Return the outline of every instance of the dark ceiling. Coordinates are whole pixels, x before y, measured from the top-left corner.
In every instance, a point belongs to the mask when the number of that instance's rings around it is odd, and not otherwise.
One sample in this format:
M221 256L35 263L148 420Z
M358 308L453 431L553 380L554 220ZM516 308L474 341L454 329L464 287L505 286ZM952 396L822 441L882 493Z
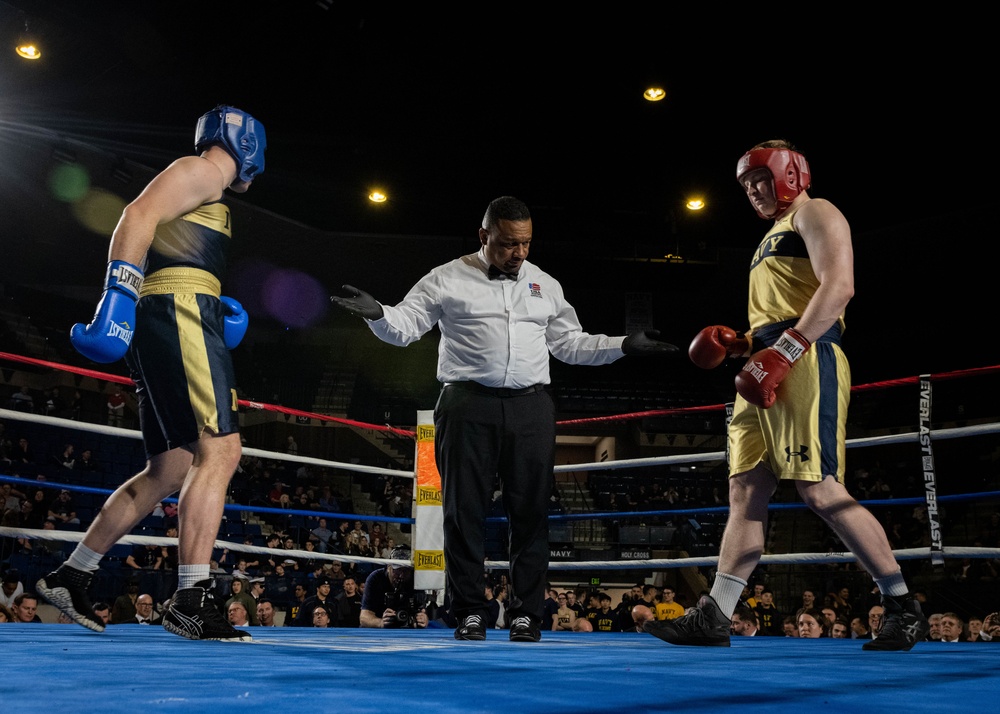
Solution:
M899 343L901 335L882 335L880 327L942 341L969 311L969 285L991 280L996 237L982 176L997 165L991 135L993 63L974 23L932 16L849 16L744 19L713 5L707 21L688 11L612 14L607 6L560 16L542 6L456 6L450 13L434 6L399 13L322 0L286 0L263 3L87 0L0 1L0 30L7 48L26 17L45 45L42 61L25 63L6 50L0 54L0 149L11 157L0 166L3 242L21 270L5 269L7 282L95 284L106 256L107 234L74 228L65 207L57 210L30 192L43 184L54 146L90 147L105 157L103 179L126 201L175 157L191 152L196 118L220 101L245 108L265 124L268 134L267 171L238 203L248 218L236 234L242 259L254 256L307 272L328 292L344 282L360 283L388 301L397 301L424 271L475 246L475 231L490 198L513 193L531 205L536 221L532 258L555 274L580 267L592 279L611 264L610 278L573 292L583 304L630 290L657 291L655 323L676 325L676 340L686 339L693 324L740 320L745 306L745 263L764 230L734 180L735 160L756 141L789 138L810 158L814 177L813 195L832 199L852 222L857 260L856 339ZM637 265L632 258L660 258L669 252L716 267ZM989 354L937 358L931 369L971 368ZM704 194L709 207L698 217L685 214L681 201L692 193ZM651 81L664 86L668 98L653 105L640 97ZM375 184L389 191L390 202L374 207L365 196ZM950 322L928 323L936 310L949 315Z

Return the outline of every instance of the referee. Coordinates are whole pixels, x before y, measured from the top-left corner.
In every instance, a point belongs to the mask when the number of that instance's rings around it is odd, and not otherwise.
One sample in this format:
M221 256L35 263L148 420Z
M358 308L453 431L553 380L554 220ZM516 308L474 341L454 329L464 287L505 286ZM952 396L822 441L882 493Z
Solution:
M539 641L549 553L547 514L555 462L555 408L549 392L549 354L568 364L603 365L627 355L665 355L677 352L676 346L660 341L655 330L614 337L584 333L574 308L565 300L560 282L527 260L532 236L532 221L528 207L515 197L503 196L490 202L479 230L480 250L437 267L417 282L399 304L385 307L368 294L346 284L343 289L350 297L331 297L337 306L366 319L369 328L382 341L399 346L411 345L438 324L441 335L436 376L443 386L434 414L436 461L442 479L446 575L453 611L458 624L454 637L461 640L485 640L488 608L485 592L485 524L495 480L498 476L509 526L511 593L508 615L510 641Z

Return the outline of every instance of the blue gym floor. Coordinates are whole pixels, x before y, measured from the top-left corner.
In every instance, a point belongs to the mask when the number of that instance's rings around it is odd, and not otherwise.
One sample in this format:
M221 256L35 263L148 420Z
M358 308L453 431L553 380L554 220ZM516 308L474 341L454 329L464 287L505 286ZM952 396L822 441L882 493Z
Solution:
M56 711L68 714L134 712L359 712L448 713L501 712L558 714L676 712L748 714L754 712L981 712L996 711L1000 685L1000 643L921 643L908 653L863 653L859 640L734 637L732 648L678 648L639 633L544 633L541 643L509 643L505 631L492 631L486 642L459 642L445 629L409 631L279 628L251 628L253 643L193 642L173 636L159 627L111 626L101 635L71 624L2 624L0 642L7 668L0 680L0 711L10 714Z

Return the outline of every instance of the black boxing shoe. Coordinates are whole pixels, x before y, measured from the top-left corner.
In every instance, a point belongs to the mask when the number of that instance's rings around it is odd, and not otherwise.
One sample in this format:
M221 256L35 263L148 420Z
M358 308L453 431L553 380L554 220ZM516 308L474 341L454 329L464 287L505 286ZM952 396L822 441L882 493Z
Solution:
M883 597L882 602L884 609L882 626L876 638L864 644L862 649L869 651L909 651L917 642L925 639L930 629L929 625L921 610L920 605L914 598L908 596L903 598Z
M234 628L221 613L212 594L212 580L202 580L192 587L179 589L171 599L166 612L163 617L163 626L167 631L192 640L246 641L252 641L251 634Z
M103 620L95 614L87 592L94 574L63 564L54 571L36 581L36 590L43 598L77 623L96 632L104 632L105 626Z
M730 634L731 620L724 615L712 597L705 595L700 598L696 606L688 610L686 614L672 620L651 620L644 623L643 630L664 641L676 645L731 647Z

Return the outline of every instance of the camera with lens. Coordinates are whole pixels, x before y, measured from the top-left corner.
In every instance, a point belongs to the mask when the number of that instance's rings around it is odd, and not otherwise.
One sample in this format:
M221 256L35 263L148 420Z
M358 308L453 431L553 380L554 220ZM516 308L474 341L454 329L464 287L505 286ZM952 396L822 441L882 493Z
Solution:
M392 609L396 613L390 626L394 628L416 628L416 614L426 606L413 591L394 591L386 594L386 609Z

